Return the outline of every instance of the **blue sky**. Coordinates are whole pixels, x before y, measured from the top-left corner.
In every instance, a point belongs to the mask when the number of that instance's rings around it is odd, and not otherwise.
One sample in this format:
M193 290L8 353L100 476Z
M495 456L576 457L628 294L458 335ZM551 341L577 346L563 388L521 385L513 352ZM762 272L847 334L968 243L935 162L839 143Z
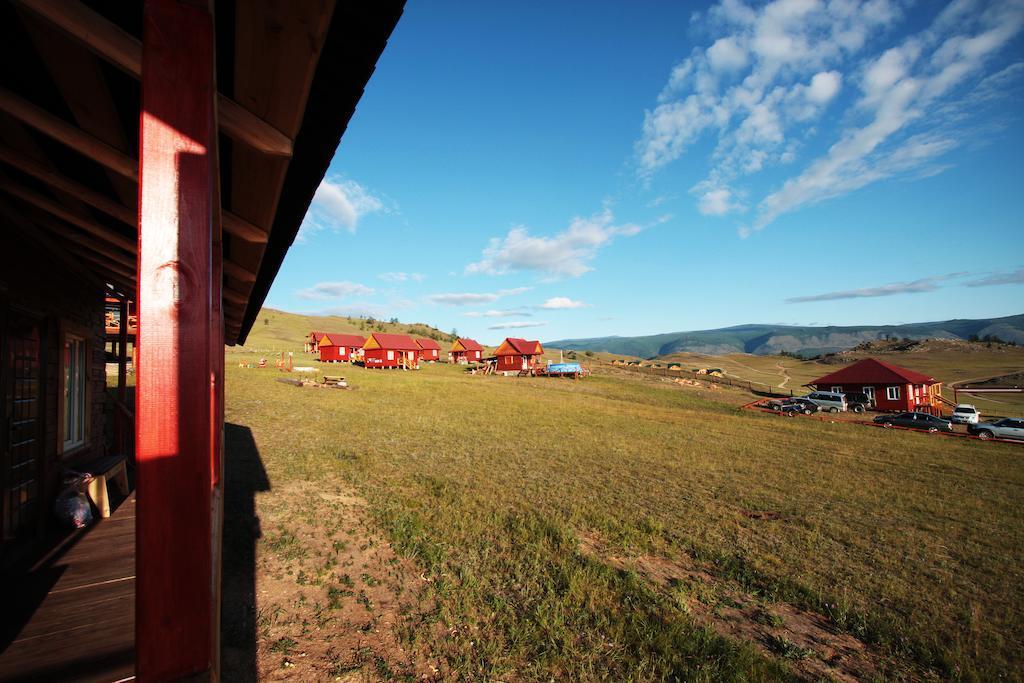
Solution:
M705 6L674 2L445 3L411 0L377 67L266 304L294 312L357 314L427 323L493 344L506 336L552 339L704 329L745 323L880 324L1024 313L1024 1L778 0L767 4L725 0Z

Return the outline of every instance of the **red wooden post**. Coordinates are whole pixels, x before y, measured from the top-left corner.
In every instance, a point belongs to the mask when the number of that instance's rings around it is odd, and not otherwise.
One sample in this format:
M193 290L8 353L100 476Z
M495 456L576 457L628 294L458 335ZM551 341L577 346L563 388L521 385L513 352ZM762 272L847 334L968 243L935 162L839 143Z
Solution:
M216 662L214 631L216 608L211 594L217 591L212 554L215 531L212 520L215 453L213 449L217 408L216 367L211 356L218 333L210 324L217 312L210 306L214 288L212 269L216 147L213 20L208 8L174 0L147 0L144 15L140 167L138 292L138 357L136 400L137 449L136 574L136 673L140 681L166 680L208 673Z

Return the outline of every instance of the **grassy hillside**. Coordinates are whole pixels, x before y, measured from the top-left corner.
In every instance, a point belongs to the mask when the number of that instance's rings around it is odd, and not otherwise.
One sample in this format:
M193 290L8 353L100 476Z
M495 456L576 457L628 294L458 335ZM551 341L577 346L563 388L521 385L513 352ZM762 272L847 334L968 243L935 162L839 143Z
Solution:
M933 338L964 339L994 335L1004 340L1024 344L1024 314L996 319L958 320L890 326L851 326L805 327L774 325L745 325L712 330L670 333L636 337L610 337L553 341L550 345L568 349L587 349L649 358L681 352L712 354L744 353L770 355L784 351L809 356L852 348L863 342L891 337L916 339Z
M450 342L452 338L450 334L425 324L392 323L353 317L335 316L310 316L263 308L241 350L278 351L302 351L305 336L312 331L360 334L366 336L374 332L396 333L436 339L445 342Z
M311 390L278 383L279 372L228 367L228 428L248 434L267 479L254 509L263 524L256 557L262 677L286 667L295 678L322 678L357 669L364 675L400 674L425 657L444 679L589 679L777 680L792 677L849 676L829 668L829 656L791 630L809 613L864 652L870 668L856 670L860 678L928 677L979 679L1018 676L1024 661L1017 645L1024 639L1024 513L1018 496L1024 481L1021 447L754 414L667 384L600 375L581 381L472 376L443 364L407 373L344 368L354 391ZM348 511L354 499L366 499L367 516L416 577L389 605L365 592L398 574L333 559L354 530ZM311 641L365 626L374 630L355 654L336 645L299 661L290 651L316 652ZM392 628L408 661L377 646ZM242 526L227 519L227 535Z

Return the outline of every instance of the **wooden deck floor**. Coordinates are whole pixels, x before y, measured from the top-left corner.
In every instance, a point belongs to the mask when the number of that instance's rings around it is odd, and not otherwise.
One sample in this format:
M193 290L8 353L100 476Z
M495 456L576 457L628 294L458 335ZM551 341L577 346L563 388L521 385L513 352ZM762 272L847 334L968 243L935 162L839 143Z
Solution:
M0 682L28 681L110 682L134 679L135 494L123 501L111 517L70 538L67 543L34 569L17 588L12 611L4 604L2 619L9 635L0 644L10 643L0 654Z

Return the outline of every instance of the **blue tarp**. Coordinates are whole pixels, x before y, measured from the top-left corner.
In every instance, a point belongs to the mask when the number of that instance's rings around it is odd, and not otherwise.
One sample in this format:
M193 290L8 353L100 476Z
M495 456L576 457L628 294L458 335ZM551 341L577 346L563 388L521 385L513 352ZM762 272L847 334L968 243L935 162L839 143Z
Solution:
M566 374L581 373L582 369L580 363L552 363L547 366L548 373L561 374Z

